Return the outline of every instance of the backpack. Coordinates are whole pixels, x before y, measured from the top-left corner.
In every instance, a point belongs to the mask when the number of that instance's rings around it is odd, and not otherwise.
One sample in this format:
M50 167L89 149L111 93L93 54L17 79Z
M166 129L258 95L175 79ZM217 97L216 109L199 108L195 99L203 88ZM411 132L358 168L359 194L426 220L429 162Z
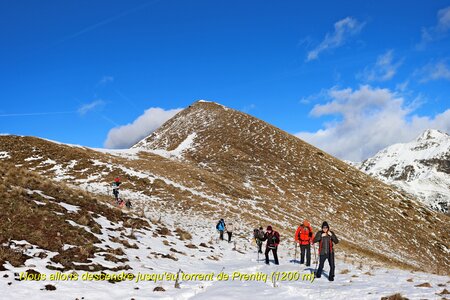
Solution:
M225 229L225 225L224 221L219 221L216 226L216 229L220 231L224 230Z
M300 226L300 229L298 233L298 240L301 241L308 241L312 236L312 231L310 227ZM306 239L304 238L302 240L302 236L305 237L305 234L307 234L307 238Z
M280 236L278 232L276 231L275 230L272 238L275 244L279 244L280 242Z
M265 235L263 230L258 230L258 238L262 240L262 238L263 240Z

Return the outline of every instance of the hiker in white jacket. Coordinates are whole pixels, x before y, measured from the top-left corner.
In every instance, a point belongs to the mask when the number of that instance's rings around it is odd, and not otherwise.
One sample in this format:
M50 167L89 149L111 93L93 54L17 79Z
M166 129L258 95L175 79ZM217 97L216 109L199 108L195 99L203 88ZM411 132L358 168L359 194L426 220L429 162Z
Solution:
M232 222L228 222L230 223L227 223L225 228L228 236L228 243L231 243L231 239L234 228L234 226Z

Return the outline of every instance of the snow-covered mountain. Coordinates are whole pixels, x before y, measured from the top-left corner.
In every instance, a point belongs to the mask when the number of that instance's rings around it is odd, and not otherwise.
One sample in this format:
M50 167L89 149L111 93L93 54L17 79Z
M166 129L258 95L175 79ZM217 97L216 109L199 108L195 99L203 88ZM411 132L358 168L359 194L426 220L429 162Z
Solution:
M371 175L388 183L396 185L407 192L417 196L422 202L433 209L443 212L448 212L448 208L450 200L450 135L437 130L430 129L425 131L413 141L406 143L401 143L392 145L380 151L374 156L360 163L352 164L366 173Z

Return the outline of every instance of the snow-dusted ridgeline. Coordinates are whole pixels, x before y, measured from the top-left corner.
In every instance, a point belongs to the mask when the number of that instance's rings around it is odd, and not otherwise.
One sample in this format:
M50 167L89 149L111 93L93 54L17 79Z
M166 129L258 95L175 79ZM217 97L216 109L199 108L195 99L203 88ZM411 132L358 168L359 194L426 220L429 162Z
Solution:
M366 173L384 181L388 183L393 184L410 193L417 196L423 203L436 210L447 212L450 201L450 136L446 133L435 130L426 130L421 135L411 142L395 144L388 147L380 151L374 156L360 163L350 163Z

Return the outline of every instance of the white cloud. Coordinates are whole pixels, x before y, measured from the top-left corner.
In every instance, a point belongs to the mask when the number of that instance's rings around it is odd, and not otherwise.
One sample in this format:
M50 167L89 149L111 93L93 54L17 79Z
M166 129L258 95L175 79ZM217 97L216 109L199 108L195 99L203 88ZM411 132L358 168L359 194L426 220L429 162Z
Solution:
M394 62L393 50L389 50L383 54L378 57L376 63L370 67L366 67L362 73L357 76L367 81L386 81L392 79L396 73L398 68L402 65L402 61Z
M407 89L409 84L409 80L405 80L405 81L398 83L396 85L395 89L400 92L405 92Z
M308 95L310 96L302 97L299 101L299 103L304 105L308 105L314 102L318 101L323 98L327 96L328 92L328 90L327 89L323 89L319 92L314 94Z
M415 74L416 75L420 76L420 82L427 82L433 80L437 80L441 79L450 80L450 69L449 67L444 60L439 61L434 63L430 63L426 65L422 68L416 71Z
M100 79L99 84L102 85L113 82L114 81L114 77L110 76L104 76Z
M90 103L84 104L76 111L81 115L83 115L99 106L103 105L106 103L102 100L96 100Z
M418 49L424 49L427 43L440 39L445 37L450 29L450 6L439 10L437 14L437 24L434 26L426 28L425 27L421 29L421 42L417 46Z
M111 129L108 133L107 139L104 143L105 148L128 148L147 136L149 135L177 113L183 109L174 109L166 110L159 108L149 108L144 113L131 123L126 125L116 127Z
M443 112L433 117L427 116L419 116L414 113L417 108L415 100L409 106L401 95L388 89L374 88L368 85L363 85L356 90L348 89L330 89L328 95L331 99L328 103L315 105L311 112L312 116L318 117L323 116L338 116L338 119L332 122L325 123L323 128L315 132L299 132L296 136L340 158L355 161L360 161L373 155L378 151L385 147L395 143L408 141L413 139L426 129L439 129L445 132L450 132L450 109Z
M334 32L330 33L327 33L323 41L314 49L308 52L306 61L309 61L317 59L320 53L324 51L342 46L349 38L359 33L365 24L360 22L352 17L347 17L343 19L338 21L334 25Z
M450 28L450 6L448 7L447 7L438 11L438 19L437 30L442 31L448 31Z

